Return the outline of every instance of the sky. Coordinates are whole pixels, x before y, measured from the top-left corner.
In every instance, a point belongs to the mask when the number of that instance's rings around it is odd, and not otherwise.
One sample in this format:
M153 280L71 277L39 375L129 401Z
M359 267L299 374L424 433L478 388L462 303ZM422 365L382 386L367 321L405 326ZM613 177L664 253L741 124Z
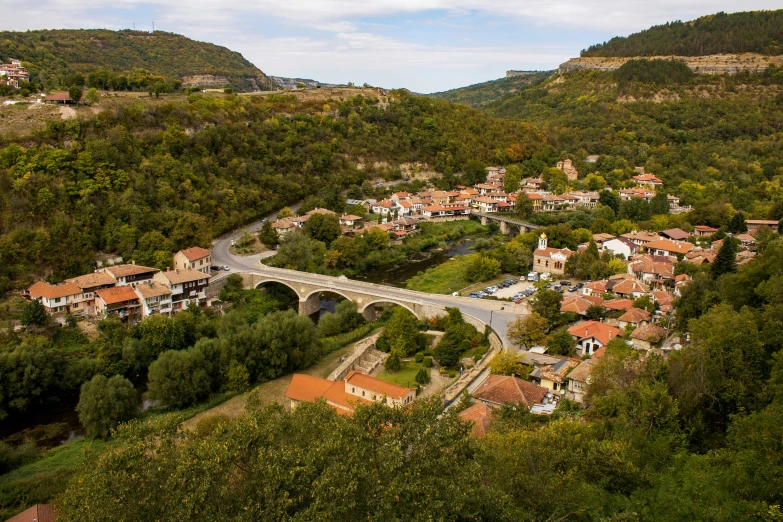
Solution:
M689 20L714 12L781 8L778 0L432 0L198 0L0 0L0 30L21 30L47 28L99 28L151 30L153 21L156 29L181 34L194 39L222 45L239 52L269 75L314 79L326 83L362 83L390 88L404 87L419 93L437 92L503 77L506 70L552 70L590 45L673 20Z

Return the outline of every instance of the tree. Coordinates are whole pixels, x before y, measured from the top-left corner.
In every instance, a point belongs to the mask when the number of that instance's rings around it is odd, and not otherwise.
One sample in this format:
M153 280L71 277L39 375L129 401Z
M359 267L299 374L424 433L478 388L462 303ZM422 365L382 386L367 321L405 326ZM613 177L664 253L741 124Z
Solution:
M330 244L342 234L342 230L340 226L339 219L336 215L330 214L315 213L311 215L304 225L303 230L309 237L325 244Z
M418 345L417 340L419 334L417 321L414 315L406 309L402 307L397 307L393 312L391 317L384 330L382 336L386 342L388 342L392 353L396 352L400 358L415 353Z
M499 352L490 360L489 365L490 372L495 375L521 375L525 373L523 364L522 363L518 352L510 349L504 349Z
M562 295L558 292L553 290L543 289L534 295L531 300L531 310L547 320L551 324L557 323L560 315L560 309L562 301Z
M535 311L524 317L519 317L510 323L508 327L507 335L510 341L519 346L528 349L541 343L546 337L545 331L548 326L547 320Z
M499 261L482 254L476 254L466 268L466 277L471 282L485 281L499 274L501 270L501 265Z
M69 96L74 102L78 104L82 97L82 87L74 85L75 86L70 87L68 91Z
M294 217L294 212L288 207L283 207L283 208L279 210L277 215L277 219L283 219L290 218Z
M303 271L310 269L314 270L321 265L326 251L325 245L320 241L312 239L306 235L297 231L297 232L286 234L282 239L276 255L271 258L271 264L280 267Z
M428 384L430 381L430 373L427 368L420 368L415 377L416 382L422 385Z
M229 366L226 379L225 388L228 391L240 393L245 391L249 386L249 374L247 368L242 364L233 359Z
M346 236L341 236L332 244L332 248L337 254L337 265L341 267L352 267L359 263L360 257L359 246L354 238L350 238Z
M615 215L618 215L620 210L620 199L613 191L609 190L602 190L599 195L599 204L610 208L614 211Z
M600 321L604 319L606 312L603 306L599 305L591 305L587 310L585 315L586 319L596 321Z
M652 199L650 203L650 210L652 215L666 215L670 213L670 208L668 200L668 196L667 192L661 189L657 191L655 195Z
M576 345L574 338L566 329L560 329L548 336L546 345L548 354L552 355L569 356L574 354Z
M135 333L144 343L149 349L153 357L167 350L181 350L187 347L186 331L184 323L180 320L163 315L158 314L144 319L136 328Z
M738 240L732 237L727 236L723 241L723 244L720 248L711 267L711 274L714 280L717 280L721 275L734 272L736 269L736 257L738 245Z
M231 274L226 279L225 283L220 292L219 297L221 301L225 301L232 302L236 304L243 298L244 286L244 281L241 275L237 274Z
M736 212L733 216L731 220L728 225L728 232L733 234L737 234L746 233L748 230L745 218L743 212Z
M212 380L209 374L210 368L202 352L192 349L179 351L171 350L164 352L149 366L147 398L157 401L163 405L168 405L180 408L191 405L205 398L213 391L211 387Z
M35 299L33 299L23 307L21 314L20 321L21 325L25 327L32 326L41 326L45 324L48 318L48 316L45 308L41 302Z
M261 229L258 234L258 239L266 246L275 245L279 243L279 237L276 231L272 226L271 222L268 220L263 224Z
M401 355L399 351L400 350L392 349L390 353L384 361L384 368L392 372L397 371L401 368Z
M138 408L137 393L131 382L120 375L115 375L107 379L104 375L98 374L89 381L82 384L79 401L76 407L80 422L84 427L88 436L106 438L119 423L130 420L136 413Z
M517 216L524 219L529 217L533 214L534 206L532 201L525 191L518 194L514 209Z
M503 180L504 182L504 191L509 194L515 193L520 190L520 183L522 178L522 174L521 170L518 165L509 165L506 169L506 174Z
M97 90L98 89L92 88L88 89L87 94L86 92L85 98L88 104L93 105L97 103L98 103L100 97Z

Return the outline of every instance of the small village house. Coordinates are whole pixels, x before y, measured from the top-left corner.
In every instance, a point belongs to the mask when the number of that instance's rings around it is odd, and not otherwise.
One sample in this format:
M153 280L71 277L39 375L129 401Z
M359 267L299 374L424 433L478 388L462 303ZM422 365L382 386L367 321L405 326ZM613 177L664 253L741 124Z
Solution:
M43 281L39 281L30 286L24 294L29 299L39 301L44 307L47 313L51 315L70 313L76 296L82 293L80 288L76 285L72 283L66 283L59 285L52 285Z
M568 331L574 338L577 344L577 351L581 355L591 355L597 350L605 346L614 338L622 335L622 331L618 328L596 321L585 321L570 327Z
M100 289L96 292L95 309L95 314L100 318L105 318L111 315L117 316L124 322L132 325L137 323L142 319L141 304L134 288L128 285L124 285L111 288Z
M132 264L105 267L97 271L109 273L115 280L117 286L123 286L127 285L134 286L139 283L151 281L153 277L159 270L155 268Z
M171 292L167 286L157 281L151 281L136 285L135 290L141 305L141 312L143 317L159 314L170 315L172 310Z
M497 408L507 404L523 406L531 410L534 406L547 404L547 389L534 383L523 380L515 376L489 375L486 379L473 393L473 398L483 403L491 409Z
M211 251L200 247L192 247L181 251L174 254L173 259L173 267L176 269L189 269L208 274L210 273L211 259Z
M536 382L543 387L554 392L558 392L565 389L568 375L572 369L579 365L579 361L574 359L565 359L565 358L553 363L536 367L529 375L530 379Z
M477 438L483 438L489 430L492 420L492 409L483 402L478 402L459 413L459 418L465 422L472 423L472 434Z
M662 340L665 339L667 332L664 328L654 324L646 324L636 329L630 336L633 344L634 348L642 350L649 350L659 345Z
M166 286L171 293L172 309L175 313L186 308L192 303L200 305L206 303L206 292L209 282L210 276L201 272L188 269L176 269L163 272L159 272L154 275L154 280Z

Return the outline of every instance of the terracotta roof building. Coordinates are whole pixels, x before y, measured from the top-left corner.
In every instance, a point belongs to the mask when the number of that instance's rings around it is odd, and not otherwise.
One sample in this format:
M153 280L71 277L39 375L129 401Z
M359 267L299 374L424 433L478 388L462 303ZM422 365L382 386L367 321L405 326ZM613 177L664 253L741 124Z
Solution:
M568 333L572 335L577 342L577 349L581 355L592 355L594 351L605 346L614 338L622 335L622 331L618 328L596 321L586 321L576 324L568 329Z
M618 318L619 327L624 329L626 325L630 324L636 327L649 323L651 319L651 314L646 310L632 307L626 311L623 315Z
M530 408L537 404L542 404L548 392L546 388L513 376L489 375L473 394L474 398L492 408L508 404L520 404Z
M129 285L133 286L137 283L145 281L150 281L159 270L155 268L132 264L127 264L108 267L99 270L111 274L115 279L117 285Z
M660 342L666 337L667 331L662 327L652 324L647 324L636 329L630 336L633 344L635 348L648 350L652 348Z
M53 505L49 504L38 504L10 518L5 522L55 522L56 518Z
M683 256L694 248L693 244L687 242L664 240L652 241L644 245L648 252L654 255L676 257L679 255Z
M134 324L141 319L141 304L134 288L130 286L116 286L118 287L107 288L96 291L96 296L95 311L97 315L104 317L111 315L115 315L127 323Z
M574 252L567 248L563 249L549 248L546 234L542 233L539 239L538 247L533 254L534 259L533 264L533 271L540 273L564 274L565 269L565 264L567 260Z
M572 312L581 315L585 315L588 309L592 306L600 306L603 302L603 298L596 296L577 295L573 296L570 296L563 299L560 309L561 313Z
M30 299L39 301L50 315L71 312L72 307L82 293L82 290L76 285L72 283L66 283L58 285L52 285L43 281L39 281L30 286L25 293L25 296Z
M475 437L479 438L483 438L489 430L492 418L492 409L482 402L479 402L462 411L459 415L462 420L473 424L472 432Z
M549 390L556 391L565 389L566 385L566 378L572 369L578 365L579 361L575 359L563 358L553 363L540 366L534 369L530 374L530 378L539 382L541 386Z
M211 251L200 247L193 247L176 252L173 257L173 262L174 268L195 270L206 274L210 274L211 256Z

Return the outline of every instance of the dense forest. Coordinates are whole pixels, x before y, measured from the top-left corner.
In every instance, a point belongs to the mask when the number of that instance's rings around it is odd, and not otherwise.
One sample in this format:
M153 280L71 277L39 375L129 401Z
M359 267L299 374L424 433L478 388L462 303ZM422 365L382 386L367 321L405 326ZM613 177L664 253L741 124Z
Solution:
M783 9L773 11L748 11L728 14L724 12L702 17L689 22L676 21L653 27L626 37L616 37L604 43L591 46L586 50L582 51L581 56L621 57L646 56L695 56L715 54L756 53L766 55L776 55L783 54Z
M528 75L503 78L455 89L431 94L430 97L446 100L455 103L459 103L478 108L502 98L508 94L514 93L526 87L537 84L551 76L552 71L536 71Z
M358 96L343 103L299 102L292 96L253 97L192 95L184 102L160 102L134 101L86 120L55 121L31 139L6 142L0 152L0 286L3 292L31 282L33 277L47 276L54 281L90 271L96 251L113 252L151 266L169 266L171 252L192 245L209 246L214 237L309 195L319 195L323 203L338 211L343 209L342 190L393 170L385 167L373 168L374 162L424 162L449 175L471 162L478 163L477 172L483 177L483 164L500 164L530 156L543 148L546 138L525 123L492 119L470 108L399 92L387 108L376 105L379 100Z
M77 74L86 77L91 73L106 76L133 78L142 70L151 75L163 77L169 83L191 75L214 75L227 77L230 86L238 90L268 89L273 85L264 73L238 53L213 44L195 41L180 35L158 31L152 33L131 30L115 31L100 29L83 29L79 30L38 30L22 32L0 31L0 63L9 58L21 59L30 73L31 84L44 89L66 88L76 84ZM118 90L127 90L127 79L124 88L121 83L105 85Z

